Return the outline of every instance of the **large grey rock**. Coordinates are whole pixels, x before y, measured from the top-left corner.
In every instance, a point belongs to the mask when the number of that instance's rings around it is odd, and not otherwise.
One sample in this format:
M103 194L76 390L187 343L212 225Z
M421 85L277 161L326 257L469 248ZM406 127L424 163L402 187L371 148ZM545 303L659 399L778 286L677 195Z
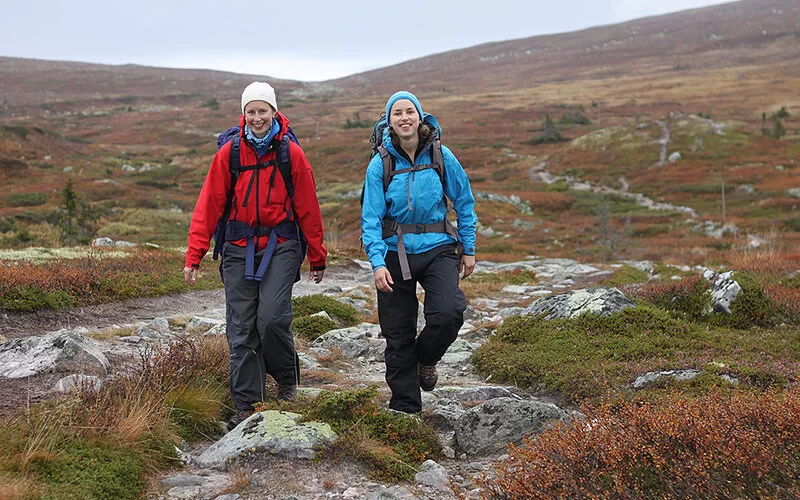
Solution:
M335 348L339 349L344 357L353 358L366 354L370 350L369 333L358 327L349 327L340 329L332 330L320 336L311 343L311 347L331 349Z
M609 316L619 312L625 308L636 306L633 301L616 288L588 288L554 296L544 297L534 302L524 310L522 314L529 315L539 315L544 314L547 320L576 317L586 313L598 314L602 316Z
M540 433L556 422L570 422L570 415L553 404L530 400L521 400L505 397L490 400L465 412L455 424L455 436L459 447L468 454L479 455L498 452L510 443L515 442L532 433Z
M714 312L721 312L727 314L731 313L731 304L737 297L742 288L736 281L732 279L733 272L731 271L719 274L714 273L713 271L708 270L704 272L704 276L710 283L711 307Z
M105 356L94 342L70 330L60 330L41 336L36 336L14 339L0 345L0 376L11 378L21 378L31 376L39 373L61 371L84 372L97 372L104 373L110 364Z
M296 413L271 410L256 413L244 421L203 452L194 462L201 467L220 467L246 453L259 453L271 455L281 458L291 458L310 459L319 448L333 441L338 437L328 424L317 422L297 422L302 416Z

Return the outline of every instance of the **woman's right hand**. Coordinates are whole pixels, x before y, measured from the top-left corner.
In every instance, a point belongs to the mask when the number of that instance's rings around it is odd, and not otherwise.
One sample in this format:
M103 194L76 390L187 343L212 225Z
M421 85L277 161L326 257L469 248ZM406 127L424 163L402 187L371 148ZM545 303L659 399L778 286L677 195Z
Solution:
M384 292L392 292L393 290L391 287L393 281L390 273L386 267L381 267L374 271L375 284L377 289Z
M185 267L183 271L184 271L184 276L185 280L189 285L194 286L196 282L197 269L193 267Z

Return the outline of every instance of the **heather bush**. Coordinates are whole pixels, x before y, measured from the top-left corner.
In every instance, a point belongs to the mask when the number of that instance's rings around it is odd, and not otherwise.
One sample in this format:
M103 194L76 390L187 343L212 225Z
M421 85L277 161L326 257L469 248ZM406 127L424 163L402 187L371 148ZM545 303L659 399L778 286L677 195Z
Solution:
M336 323L328 318L321 315L308 315L296 318L292 322L292 329L295 334L309 340L314 340L326 333L338 327Z
M722 363L725 374L737 377L748 385L786 387L800 370L800 342L790 340L797 336L796 330L791 328L763 329L755 336L751 331L688 321L650 305L638 305L608 317L588 314L576 318L548 320L530 315L508 317L494 335L473 354L472 361L479 373L495 381L543 391L561 393L575 402L599 401L613 391L627 397L634 395L631 384L638 376L649 371L690 368L702 369L707 365ZM690 383L683 388L690 393L704 389ZM647 397L646 390L638 397Z
M587 419L559 426L509 449L511 458L496 465L493 474L486 475L478 482L493 498L524 499L579 498L646 498L673 499L698 498L794 498L800 495L800 393L794 390L783 393L734 392L726 395L714 392L698 399L675 394L662 406L632 402L584 409Z
M708 282L703 276L695 275L678 281L658 281L642 284L623 286L622 290L626 295L653 305L671 313L675 316L695 320L699 320L707 313L711 306L711 298L708 286Z
M21 260L0 262L0 309L31 311L42 309L57 309L102 303L133 297L152 297L189 290L189 285L183 280L182 269L183 255L175 251L152 248L140 247L124 252L115 249L113 253L88 248L84 257L74 259L58 258L42 262L32 262ZM197 289L214 289L222 286L217 272L210 272L197 282Z

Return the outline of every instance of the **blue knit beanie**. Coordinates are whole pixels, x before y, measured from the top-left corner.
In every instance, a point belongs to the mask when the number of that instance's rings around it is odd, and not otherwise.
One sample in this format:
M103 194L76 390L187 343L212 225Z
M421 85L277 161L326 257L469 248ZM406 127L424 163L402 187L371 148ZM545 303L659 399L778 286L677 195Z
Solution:
M390 114L393 104L399 100L403 99L407 99L412 102L421 118L422 119L424 115L423 114L421 105L419 101L416 96L411 93L407 91L398 91L389 98L386 105L386 113L387 121Z

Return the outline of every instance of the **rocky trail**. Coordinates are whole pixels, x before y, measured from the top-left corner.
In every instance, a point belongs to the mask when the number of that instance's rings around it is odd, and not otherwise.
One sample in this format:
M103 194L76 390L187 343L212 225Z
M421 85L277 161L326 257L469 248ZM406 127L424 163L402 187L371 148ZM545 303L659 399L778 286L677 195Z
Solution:
M513 387L495 385L479 376L470 363L471 353L490 336L508 315L517 314L537 298L586 287L608 275L610 271L564 259L531 259L506 265L479 261L476 274L528 268L536 274L537 284L509 285L495 296L471 300L458 338L439 365L439 382L435 391L423 394L423 413L436 418L444 459L424 463L411 484L386 484L368 479L366 468L356 463L310 461L315 435L307 436L303 444L280 441L278 445L266 445L251 439L277 439L259 427L262 420L282 418L277 412L254 415L218 441L188 446L181 450L186 466L150 482L146 496L153 499L203 498L224 500L245 499L277 499L356 498L389 499L433 498L480 497L481 492L474 479L481 474L490 474L493 463L505 459L505 447L500 444L518 440L524 434L541 429L546 421L568 419L572 413L555 398L535 397ZM116 362L153 342L163 342L185 333L169 326L178 317L193 331L224 333L224 293L219 290L194 292L153 299L140 299L61 312L4 315L0 320L0 334L10 340L0 344L0 414L6 415L56 394L54 387L69 390L64 380L70 369L51 365L23 377L1 369L32 362L10 361L7 345L26 340L66 334L77 343L88 342L95 359L105 359L111 373ZM376 325L363 322L360 326L329 332L299 351L303 370L327 370L318 361L335 349L343 353L336 369L349 381L385 387L382 352L385 344ZM304 277L294 288L295 296L322 293L336 298L368 313L374 312L372 274L367 262L357 260L329 269L320 285ZM92 331L127 327L131 334L106 340L89 340ZM314 395L319 388L301 384L300 394ZM244 446L261 451L240 457ZM299 423L287 422L294 433L301 432ZM485 418L500 412L503 418Z

